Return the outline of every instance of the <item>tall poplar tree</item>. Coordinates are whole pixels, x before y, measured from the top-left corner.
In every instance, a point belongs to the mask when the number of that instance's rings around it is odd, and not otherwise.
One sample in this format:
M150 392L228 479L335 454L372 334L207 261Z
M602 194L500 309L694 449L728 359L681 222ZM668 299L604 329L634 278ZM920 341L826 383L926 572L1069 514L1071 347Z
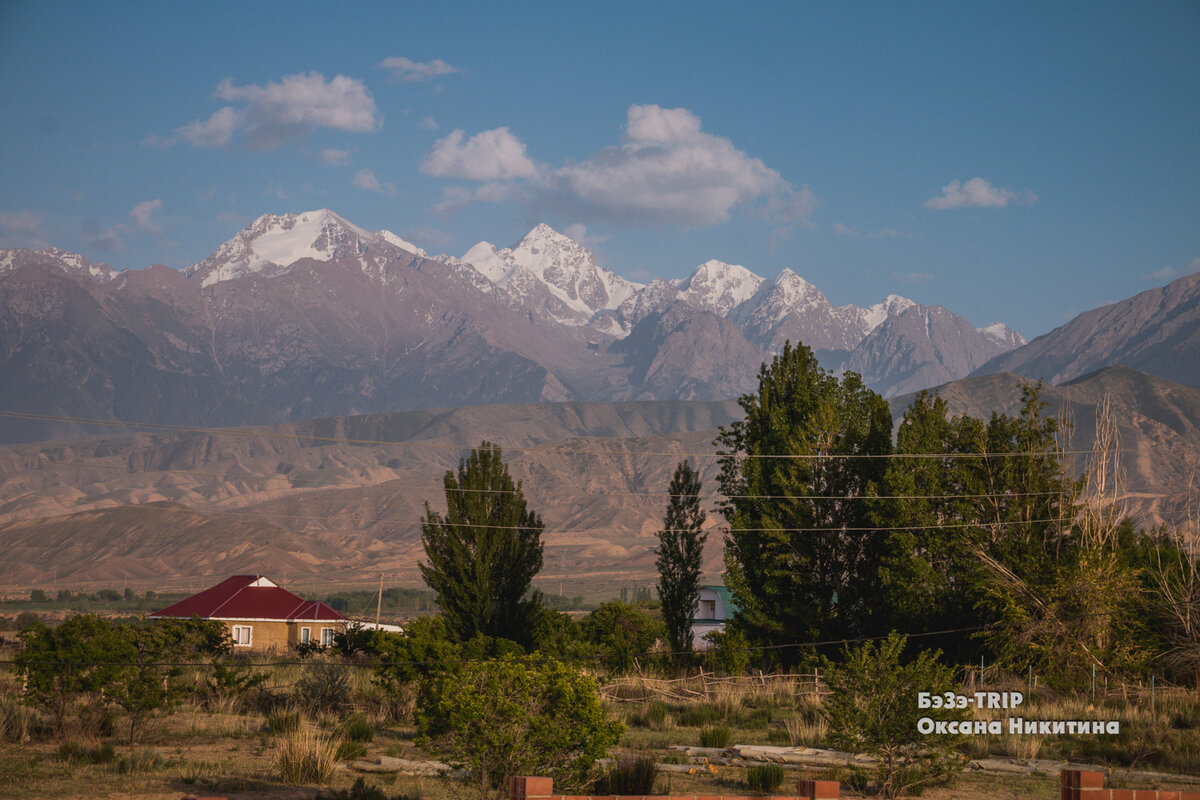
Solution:
M668 490L670 497L662 528L658 534L659 542L657 565L659 573L658 593L671 651L680 655L677 659L682 663L692 648L691 624L698 599L703 547L707 536L700 531L706 517L700 502L701 481L697 473L685 459L678 464Z
M885 465L879 456L890 452L892 423L888 404L876 393L866 388L857 374L848 372L840 379L821 368L809 347L787 343L781 353L760 369L757 392L739 398L746 417L721 430L716 441L721 450L720 491L728 498L720 508L730 528L726 540L726 580L741 608L743 627L753 639L777 644L854 636L870 631L878 608L878 537L872 536L868 504L863 498L876 493ZM785 649L778 651L783 660L792 661L799 651Z
M449 634L462 642L480 635L507 639L529 645L541 601L538 592L527 597L532 579L543 565L542 518L527 507L521 483L512 481L499 447L485 441L460 463L457 472L447 470L443 482L448 512L444 516L432 510L428 503L420 526L427 563L419 566L424 580L437 597Z

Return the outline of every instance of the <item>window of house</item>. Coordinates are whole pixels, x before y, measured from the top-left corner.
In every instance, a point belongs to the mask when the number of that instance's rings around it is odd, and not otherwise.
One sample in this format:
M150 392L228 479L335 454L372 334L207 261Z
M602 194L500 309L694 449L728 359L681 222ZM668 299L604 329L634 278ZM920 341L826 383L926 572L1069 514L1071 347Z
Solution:
M308 627L302 627L300 631L300 642L303 644L308 644L310 641L311 633L311 629Z
M324 647L328 647L333 645L334 633L334 628L321 628L321 645Z
M236 646L248 647L252 645L252 626L248 626L234 625L232 631L233 644Z
M701 619L716 619L716 600L705 600L701 602Z

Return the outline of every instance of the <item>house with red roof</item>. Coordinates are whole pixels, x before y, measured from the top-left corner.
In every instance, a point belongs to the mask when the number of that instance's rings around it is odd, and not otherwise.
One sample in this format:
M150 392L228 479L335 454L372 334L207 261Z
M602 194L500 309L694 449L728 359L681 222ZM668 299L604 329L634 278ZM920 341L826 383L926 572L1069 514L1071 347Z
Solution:
M227 624L236 650L261 652L286 651L302 644L332 645L335 634L344 630L349 620L336 610L321 602L306 600L260 575L236 575L212 587L150 615L151 619L173 618L217 620Z

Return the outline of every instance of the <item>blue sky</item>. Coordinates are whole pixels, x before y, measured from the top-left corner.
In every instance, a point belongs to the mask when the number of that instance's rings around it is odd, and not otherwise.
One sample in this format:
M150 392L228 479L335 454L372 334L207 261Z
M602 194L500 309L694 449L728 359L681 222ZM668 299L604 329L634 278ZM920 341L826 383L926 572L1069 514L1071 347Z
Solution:
M388 228L432 252L460 255L480 239L509 246L540 220L589 244L602 264L630 278L681 277L709 258L739 263L768 278L787 266L814 283L836 303L871 304L892 292L952 309L978 325L1004 320L1032 339L1079 313L1200 269L1200 2L974 3L61 3L9 0L0 9L0 246L58 246L122 268L196 263L258 215L327 207L372 230Z

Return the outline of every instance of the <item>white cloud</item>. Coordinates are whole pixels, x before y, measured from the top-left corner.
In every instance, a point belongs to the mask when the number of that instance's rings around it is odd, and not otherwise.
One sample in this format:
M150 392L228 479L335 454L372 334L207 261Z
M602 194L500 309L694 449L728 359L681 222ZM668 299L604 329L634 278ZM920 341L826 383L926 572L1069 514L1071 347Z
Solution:
M862 231L854 226L849 226L842 223L836 223L833 227L836 234L850 238L863 239L908 238L912 235L895 229L886 228L870 231Z
M527 157L525 144L505 127L479 133L464 142L465 131L458 129L437 142L421 163L420 171L434 176L460 178L477 181L509 180L519 178L535 178L539 172L538 167Z
M405 57L389 57L380 62L378 66L391 72L391 77L395 80L411 83L424 81L443 76L462 72L462 70L452 66L441 59L436 59L429 62L417 62Z
M128 232L128 227L120 223L105 230L96 218L88 218L83 221L82 230L83 237L88 245L107 252L119 253L125 251L125 244L121 236Z
M600 218L622 221L710 225L728 220L734 207L758 199L766 199L763 211L786 222L809 217L820 202L808 188L796 190L774 170L738 149L727 139L703 132L700 118L683 108L665 109L655 105L635 105L628 108L625 134L620 145L608 147L581 163L560 168L552 176L554 192Z
M215 92L216 98L242 106L224 106L205 120L198 120L176 129L173 137L149 136L144 143L167 146L183 139L197 147L226 147L239 132L251 148L261 150L277 148L289 139L302 138L318 127L354 132L372 132L383 124L372 96L360 80L339 75L328 81L319 72L289 74L278 82L269 82L263 86L251 85L237 86L228 78L220 82Z
M439 127L435 119L431 116L426 116L417 124L421 129L429 131L437 131Z
M929 273L918 272L894 273L893 277L904 283L911 284L922 283L931 280L934 276Z
M703 131L700 118L685 108L665 109L653 104L630 106L622 142L605 148L581 162L554 168L536 164L526 155L526 144L504 127L470 137L458 129L436 143L420 166L426 174L488 183L481 188L449 187L435 210L449 214L470 203L520 196L527 205L572 214L578 219L644 224L712 225L728 220L734 208L754 203L759 214L784 223L806 223L821 202L807 186L797 189L764 163L735 148L729 140Z
M46 248L49 237L44 227L44 221L41 215L30 210L26 209L15 213L11 212L0 211L0 245L7 247L28 247L36 249Z
M139 203L132 208L129 215L140 228L151 233L162 233L162 228L153 216L162 209L162 199L154 199Z
M1011 202L1019 204L1029 204L1035 202L1037 198L1035 194L1027 189L1022 192L1018 192L993 186L990 182L982 178L977 177L969 180L964 183L954 180L942 188L942 194L925 201L923 207L936 210L945 210L976 207L983 208L1004 208Z
M335 166L344 166L350 163L350 151L331 148L326 148L319 151L316 155L317 159L325 164Z
M1171 266L1165 266L1158 270L1145 276L1157 282L1168 282L1180 277L1198 272L1200 272L1200 257L1191 259L1193 260L1184 268L1178 268Z
M381 194L393 194L395 190L394 184L388 183L381 183L371 169L364 168L359 170L352 181L352 185L357 188Z
M202 121L198 120L176 129L176 139L159 140L155 137L151 137L157 143L170 144L179 139L185 140L197 147L224 147L230 144L237 129L243 124L241 115L234 107L226 106L217 111L206 120Z

